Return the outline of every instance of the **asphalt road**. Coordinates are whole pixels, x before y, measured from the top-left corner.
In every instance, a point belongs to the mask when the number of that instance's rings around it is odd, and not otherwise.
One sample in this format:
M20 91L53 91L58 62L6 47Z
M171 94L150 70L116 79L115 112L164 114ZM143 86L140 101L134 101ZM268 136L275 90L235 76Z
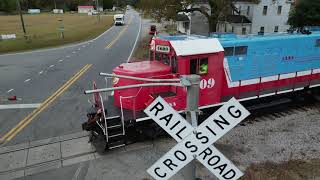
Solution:
M81 131L81 123L86 119L86 109L90 106L88 102L89 96L84 95L83 91L87 89L91 89L93 80L97 81L98 87L105 87L104 79L98 75L101 71L110 73L116 66L127 61L132 51L141 27L141 20L137 12L130 10L126 12L125 26L114 26L97 38L87 42L58 48L22 53L3 55L0 56L0 105L21 104L31 104L35 106L42 104L38 109L33 108L27 109L23 108L5 109L0 109L0 136L5 146L57 136ZM13 95L18 97L18 101L14 102L6 101L6 98Z

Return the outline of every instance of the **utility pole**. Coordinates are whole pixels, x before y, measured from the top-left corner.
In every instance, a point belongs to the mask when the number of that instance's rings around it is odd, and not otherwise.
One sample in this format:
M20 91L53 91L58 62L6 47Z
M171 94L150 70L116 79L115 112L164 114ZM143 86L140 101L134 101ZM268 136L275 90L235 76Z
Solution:
M185 79L191 83L191 85L187 87L187 100L186 115L186 119L195 129L198 125L198 115L199 109L198 111L199 93L199 88L200 76L198 75L187 75L189 76L185 76ZM184 167L183 170L184 179L187 180L196 180L196 163L194 159L193 161Z
M98 14L97 15L98 21L100 21L100 11L99 4L99 0L95 0L96 2L96 10Z
M27 36L26 35L26 31L23 17L21 7L20 0L17 0L17 7L19 11L21 22L24 34L25 39Z
M56 0L54 0L54 5L55 9L57 9L56 2Z

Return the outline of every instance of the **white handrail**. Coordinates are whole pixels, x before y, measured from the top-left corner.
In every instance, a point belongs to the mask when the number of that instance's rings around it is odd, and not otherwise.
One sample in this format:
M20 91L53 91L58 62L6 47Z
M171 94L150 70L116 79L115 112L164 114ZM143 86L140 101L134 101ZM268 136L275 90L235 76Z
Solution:
M107 142L108 142L108 138L107 123L106 119L105 108L103 103L103 99L100 93L99 94L99 95L101 103L103 115L104 120L105 124L105 134Z
M121 112L121 120L123 131L123 135L125 135L124 124L124 116L123 111L122 100L122 96L120 96L120 100Z
M108 94L109 93L105 92L105 101L108 101ZM108 81L107 77L105 77L106 87L107 89L108 87Z
M148 83L146 84L139 84L124 86L115 87L111 88L104 88L100 89L88 90L84 91L85 94L90 94L98 92L104 92L118 90L133 88L144 87L161 86L173 86L186 87L180 83Z
M100 73L101 76L104 76L115 77L129 79L142 81L151 82L180 82L180 79L157 79L143 78L128 76L122 75L112 74L104 73Z
M120 96L120 100L121 112L121 116L123 117L121 117L123 120L124 123L124 116L122 103L122 99L136 98L140 92L142 88L143 87L141 87L135 96L128 96L126 97Z

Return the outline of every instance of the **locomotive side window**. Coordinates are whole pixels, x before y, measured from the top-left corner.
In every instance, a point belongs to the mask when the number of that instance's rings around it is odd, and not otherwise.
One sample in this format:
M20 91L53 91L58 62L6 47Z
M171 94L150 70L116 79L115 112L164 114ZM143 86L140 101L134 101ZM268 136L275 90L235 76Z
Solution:
M317 39L316 42L316 47L320 47L320 39Z
M201 58L199 59L191 59L190 62L190 74L198 74L200 75L209 73L208 72L208 58Z
M234 51L234 47L227 47L225 48L224 49L224 55L227 56L233 56Z
M199 74L207 74L208 72L208 58L204 58L200 59Z
M246 55L247 53L247 48L249 47L245 46L237 46L239 47L235 47L235 55Z

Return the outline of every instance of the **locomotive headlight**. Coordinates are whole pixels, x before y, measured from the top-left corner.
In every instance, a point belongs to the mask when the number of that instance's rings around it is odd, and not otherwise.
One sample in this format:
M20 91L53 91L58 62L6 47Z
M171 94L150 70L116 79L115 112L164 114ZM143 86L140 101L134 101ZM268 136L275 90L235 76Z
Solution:
M117 77L113 77L112 80L113 84L115 85L119 82L119 78ZM113 75L115 75L114 72Z

